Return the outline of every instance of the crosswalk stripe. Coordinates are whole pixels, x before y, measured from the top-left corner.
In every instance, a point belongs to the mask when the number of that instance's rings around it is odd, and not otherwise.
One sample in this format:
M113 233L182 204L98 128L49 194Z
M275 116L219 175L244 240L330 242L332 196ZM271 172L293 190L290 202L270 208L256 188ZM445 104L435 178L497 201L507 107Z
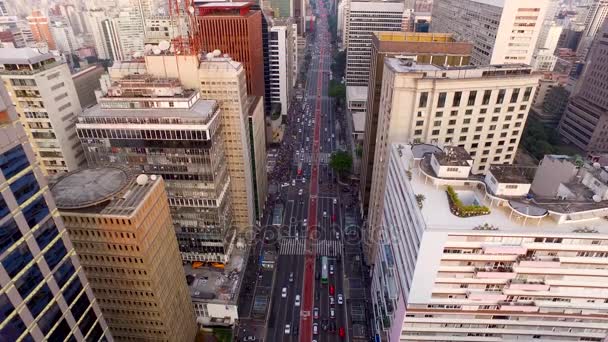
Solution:
M336 256L342 254L342 242L337 240L318 240L316 246L316 254L323 256ZM305 241L302 239L283 239L280 243L280 255L305 255Z

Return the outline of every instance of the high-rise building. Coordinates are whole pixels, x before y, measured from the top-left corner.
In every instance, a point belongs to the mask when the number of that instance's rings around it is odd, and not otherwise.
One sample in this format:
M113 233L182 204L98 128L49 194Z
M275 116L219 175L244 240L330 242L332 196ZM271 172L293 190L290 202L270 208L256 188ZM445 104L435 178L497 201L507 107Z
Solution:
M46 43L49 49L53 50L57 48L53 37L49 28L49 18L43 14L40 10L34 10L31 15L27 17L27 20L33 35L33 39L37 42L42 43Z
M589 58L583 76L579 81L560 123L560 133L562 137L582 150L589 152L608 152L608 88L605 81L608 76L608 19L598 33L589 53Z
M383 341L494 341L517 340L540 341L604 341L608 335L607 296L604 288L608 275L604 270L608 260L608 227L604 218L608 213L608 172L576 159L563 156L546 156L538 167L493 164L484 178L471 176L469 158L463 149L422 144L410 145L406 143L389 145L388 178L383 196L384 206L371 287L375 326Z
M56 48L60 51L65 54L70 54L75 52L80 46L74 34L72 27L61 21L53 21L50 26L50 30L56 44Z
M262 104L262 97L250 96L248 100L248 131L249 135L253 190L254 208L254 213L256 224L261 221L266 202L268 191L267 166L266 141L266 122Z
M77 138L73 120L81 111L80 103L67 65L50 53L42 53L35 49L29 48L1 48L0 53L0 64L2 68L0 76L4 81L20 115L20 119L27 132L35 152L39 158L46 173L50 174L75 170L85 161L80 144Z
M582 35L577 48L577 54L585 59L591 44L608 16L608 0L593 0L589 2L589 7L583 22L584 28Z
M39 166L26 134L19 120L4 86L0 85L0 174L3 192L0 198L0 306L2 313L0 317L0 339L7 341L65 341L70 340L85 341L113 341L112 337L95 298L61 219L58 215L53 199L48 189L46 178Z
M248 119L249 107L252 102L248 100L246 79L244 65L228 58L209 54L200 62L199 79L201 96L207 99L216 100L222 113L221 118L222 134L224 141L227 168L230 178L230 189L233 206L233 224L241 231L250 228L255 222L255 203L253 168L251 164L251 146L265 142L253 142L248 134L249 130Z
M160 175L164 178L176 234L183 260L200 261L227 262L234 238L231 220L232 215L230 187L231 179L227 171L226 154L222 134L221 116L216 100L201 100L198 90L185 90L177 79L156 78L146 75L131 75L114 82L98 105L86 110L78 119L76 127L90 166L111 164L124 165L138 172Z
M174 232L162 177L133 174L128 170L113 166L82 169L61 176L51 188L61 215L95 295L113 336L118 340L173 341L193 341L197 332L194 314Z
M455 34L456 39L473 43L472 65L478 65L522 63L527 64L531 63L536 44L545 16L548 0L539 0L532 3L528 0L434 0L433 4L431 24L431 32L451 32Z
M124 60L128 60L139 57L143 57L144 47L144 23L139 8L133 6L131 7L127 7L124 11L120 13L118 17L113 19L122 53L122 57Z
M82 107L85 108L95 105L97 102L95 91L100 88L100 79L105 72L105 70L101 64L94 64L72 75L72 79L80 102Z
M297 74L294 76L294 68L297 70L294 53L297 49L294 32L293 20L275 19L269 29L269 57L272 63L269 63L269 84L267 85L270 89L269 96L266 100L270 103L272 112L279 112L283 115L287 115L292 95L292 91Z
M170 41L178 36L187 32L186 22L184 17L176 18L172 18L169 16L152 16L145 19L145 28L144 32L146 44L157 44L162 40Z
M105 54L105 58L114 61L130 60L124 57L122 47L119 36L119 32L117 28L115 19L105 18L100 21L101 29L100 33L101 43L103 45L102 50Z
M404 10L404 6L403 2L382 1L350 1L348 7L345 28L347 56L346 67L346 82L348 86L364 86L368 85L371 52L372 36L372 32L377 31L401 31L402 27L402 17Z
M376 143L376 135L378 120L378 114L383 77L384 59L388 57L397 57L413 60L421 64L435 64L451 66L469 65L472 46L467 42L457 42L452 34L438 33L384 32L374 32L372 35L369 80L367 84L367 100L363 109L366 113L364 135L363 154L361 172L361 187L360 192L362 204L362 208L367 208L369 201Z
M296 1L292 0L270 0L266 2L265 1L265 5L271 9L274 17L277 18L287 18L294 17L294 8L293 6L297 0Z
M432 65L422 65L394 58L388 58L384 60L385 66L378 112L378 123L368 215L369 226L364 235L365 241L375 241L377 230L381 223L382 200L386 182L389 147L392 142L400 141L458 145L470 152L471 171L475 174L485 174L491 164L509 164L513 162L540 75L532 72L531 66L523 65L501 65L481 67L447 67ZM365 248L368 261L376 251Z
M248 95L265 96L263 43L262 38L262 15L261 10L251 10L251 3L243 2L232 2L230 3L208 3L197 7L198 12L196 17L201 48L205 52L211 52L215 50L219 50L228 55L235 61L242 63L246 73L247 91Z

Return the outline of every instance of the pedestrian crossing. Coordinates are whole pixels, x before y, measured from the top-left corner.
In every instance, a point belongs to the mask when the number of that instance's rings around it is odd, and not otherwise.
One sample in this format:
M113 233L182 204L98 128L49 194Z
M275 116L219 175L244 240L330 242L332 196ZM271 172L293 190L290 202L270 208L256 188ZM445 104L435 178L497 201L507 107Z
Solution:
M319 163L324 164L329 164L330 158L331 158L331 154L329 153L319 153ZM312 162L312 158L311 153L304 153L304 159L303 159L305 163L310 163Z
M305 239L282 239L280 243L280 255L305 255ZM326 256L336 256L341 254L342 248L342 242L337 240L318 240L315 245L317 255Z

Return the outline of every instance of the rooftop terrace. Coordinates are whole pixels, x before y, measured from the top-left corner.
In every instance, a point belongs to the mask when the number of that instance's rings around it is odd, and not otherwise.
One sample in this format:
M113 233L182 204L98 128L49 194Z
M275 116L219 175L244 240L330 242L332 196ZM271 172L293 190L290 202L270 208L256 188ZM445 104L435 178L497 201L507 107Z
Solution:
M506 64L500 65L478 66L464 65L466 66L446 66L430 64L419 64L410 60L404 60L397 58L387 58L384 65L390 68L395 72L400 73L424 73L424 77L429 78L440 78L455 79L472 78L493 77L498 76L505 77L509 76L513 77L533 74L532 69L529 65L523 64Z

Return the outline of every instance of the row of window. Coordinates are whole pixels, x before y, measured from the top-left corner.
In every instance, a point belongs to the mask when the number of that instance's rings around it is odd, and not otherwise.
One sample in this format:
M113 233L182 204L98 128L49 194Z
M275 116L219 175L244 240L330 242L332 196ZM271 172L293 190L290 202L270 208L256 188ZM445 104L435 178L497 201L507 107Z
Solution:
M463 99L463 91L458 91L453 93L452 102L451 107L459 107ZM428 103L429 92L421 92L419 96L418 107L423 108L427 107ZM467 106L475 106L477 99L478 91L469 91L467 99ZM437 108L442 108L446 106L447 92L440 92L437 101ZM496 97L495 104L504 104L506 93L506 89L499 89ZM482 99L482 105L488 105L492 96L494 90L485 90ZM517 103L519 99L520 89L518 88L514 88L511 93L509 103ZM523 97L520 101L529 101L533 88L534 87L527 87L524 91Z

